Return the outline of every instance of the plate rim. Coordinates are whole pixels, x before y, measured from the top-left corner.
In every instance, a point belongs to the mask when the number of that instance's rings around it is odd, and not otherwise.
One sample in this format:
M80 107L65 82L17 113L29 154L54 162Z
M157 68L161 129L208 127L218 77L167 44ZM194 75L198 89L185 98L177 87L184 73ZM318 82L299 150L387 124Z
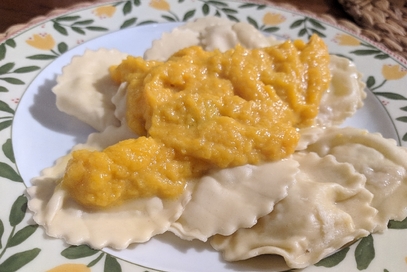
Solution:
M87 3L91 5L77 7L76 4L73 9L70 8L61 13L56 14L52 14L51 17L46 17L45 19L38 21L33 20L33 24L29 25L24 29L20 29L11 36L8 36L5 40L0 40L0 44L4 42L11 37L15 37L22 33L43 23L48 21L53 18L55 18L64 14L74 13L83 10L88 9L102 5L110 3L124 2L126 1L107 1L101 0L103 1L97 1L97 3L93 2L94 3ZM322 19L317 16L315 17L303 12L290 10L278 5L267 5L272 8L279 9L291 13L303 16L310 17L314 18L324 23L347 33L351 33L355 35L360 39L365 41L373 45L384 52L383 48L376 46L374 42L370 41L365 37L362 37L358 34L346 28L342 29L340 25L333 24ZM389 54L393 60L401 64L399 60L392 55L394 54ZM142 265L138 264L130 263L133 265L143 267ZM242 1L227 1L232 2L242 3ZM98 36L98 37L112 33L112 31L105 34ZM22 93L24 94L27 89ZM127 262L129 261L123 260ZM40 17L43 18L44 16Z

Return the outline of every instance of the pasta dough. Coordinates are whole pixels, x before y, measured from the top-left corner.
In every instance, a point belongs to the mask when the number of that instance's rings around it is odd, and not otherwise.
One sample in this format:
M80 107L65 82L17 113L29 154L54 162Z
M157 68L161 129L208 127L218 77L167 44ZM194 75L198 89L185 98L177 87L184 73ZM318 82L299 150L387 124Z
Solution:
M128 55L127 54L114 50L100 49L98 52L89 50L85 51L84 56L75 56L68 65L64 67L61 75L57 77L57 84L52 90L56 96L56 104L59 110L75 117L91 126L98 131L103 131L107 126L112 125L118 126L120 123L114 115L115 106L111 101L112 96L117 92L117 85L111 79L107 68L111 65L118 64Z
M326 93L322 96L319 109L319 113L315 121L316 125L323 127L342 124L345 119L352 116L357 110L363 106L363 101L366 97L366 94L364 90L365 84L361 79L361 75L357 70L353 62L345 58L331 55L330 67L332 76L329 88Z
M378 212L370 206L373 195L364 188L365 177L357 173L350 164L338 163L332 155L321 158L314 153L295 153L294 157L299 163L300 172L296 175L296 182L289 190L287 197L277 204L273 212L259 219L258 223L250 229L240 229L230 236L223 236L217 235L210 240L211 245L217 250L222 251L224 258L229 261L243 260L262 254L275 254L283 256L289 267L296 268L303 268L317 262L324 257L334 252L347 243L369 234L375 227L374 215Z
M377 216L378 224L375 231L382 231L387 229L388 220L396 220L400 221L406 218L407 214L407 152L405 148L397 146L395 141L391 139L385 139L379 134L375 134L369 133L365 130L350 127L344 128L340 128L332 127L325 130L325 131L316 142L308 147L307 151L317 152L321 157L330 154L336 157L337 161L351 163L359 173L367 177L366 188L375 195L371 205L379 211Z
M238 229L251 227L256 223L258 218L267 214L273 210L274 204L287 197L287 191L294 181L294 177L298 171L298 163L294 160L290 158L282 160L263 164L258 166L252 165L245 165L237 167L213 171L199 180L193 192L191 201L187 204L183 213L179 219L171 225L170 231L174 232L178 236L186 240L198 239L203 241L215 234L230 235ZM275 173L271 178L270 173Z

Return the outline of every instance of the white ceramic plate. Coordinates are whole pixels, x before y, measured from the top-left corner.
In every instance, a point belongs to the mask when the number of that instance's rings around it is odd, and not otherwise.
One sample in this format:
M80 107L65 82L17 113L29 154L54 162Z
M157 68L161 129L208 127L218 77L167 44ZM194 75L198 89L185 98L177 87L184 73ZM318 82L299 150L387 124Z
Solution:
M407 71L404 63L361 38L341 28L301 14L271 6L236 2L201 1L195 0L175 1L157 0L145 1L131 0L94 5L74 10L49 18L20 32L0 43L0 144L2 148L0 157L0 271L66 271L135 271L270 271L279 267L279 262L269 257L263 257L240 263L226 263L206 243L181 241L171 234L161 235L146 244L133 246L126 250L118 252L110 250L96 251L85 246L71 247L60 240L47 237L42 228L36 226L26 208L25 188L30 185L30 179L39 174L40 170L53 164L56 158L66 153L73 145L84 141L92 129L78 121L58 111L55 105L55 98L51 91L57 76L74 55L82 54L85 49L115 48L133 55L141 55L150 45L152 40L186 20L213 15L250 23L265 32L284 38L306 38L314 31L324 38L331 52L352 59L363 74L369 90L365 105L347 124L381 133L386 137L396 139L400 145L407 145ZM407 222L391 222L390 231L365 238L315 266L309 267L305 271L390 271L407 271Z

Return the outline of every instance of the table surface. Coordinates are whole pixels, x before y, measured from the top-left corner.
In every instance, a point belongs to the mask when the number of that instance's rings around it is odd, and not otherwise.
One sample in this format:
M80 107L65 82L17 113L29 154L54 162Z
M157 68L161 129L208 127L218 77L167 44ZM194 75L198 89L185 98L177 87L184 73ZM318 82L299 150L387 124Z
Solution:
M97 1L83 0L42 0L26 1L4 0L0 0L0 33L6 32L8 28L14 25L27 23L33 18L47 14L51 11L58 8L66 8L78 3L91 2L95 2ZM352 20L350 16L347 15L340 4L335 0L267 0L271 3L281 3L290 4L298 9L312 12L318 14L327 14L332 16L337 19L345 19Z

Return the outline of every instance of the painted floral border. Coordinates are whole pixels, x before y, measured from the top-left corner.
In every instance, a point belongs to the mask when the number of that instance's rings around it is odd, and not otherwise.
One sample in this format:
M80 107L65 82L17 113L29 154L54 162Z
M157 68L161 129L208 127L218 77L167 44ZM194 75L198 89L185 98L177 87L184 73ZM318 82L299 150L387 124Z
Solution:
M43 231L31 219L31 215L27 210L27 199L24 194L25 186L19 174L13 152L11 129L14 116L20 99L30 83L48 64L69 50L86 41L121 29L154 23L188 21L201 16L216 16L247 22L264 32L278 35L285 38L307 38L314 32L333 44L337 54L351 59L358 63L368 59L375 64L372 74L364 75L367 87L382 103L392 118L399 137L399 144L407 145L407 95L399 86L407 86L407 71L405 66L367 41L313 17L262 4L208 0L146 0L127 0L95 5L57 15L41 22L7 39L0 43L0 141L2 149L0 153L0 189L3 194L0 200L3 210L0 216L0 271L32 271L34 267L44 269L44 262L48 262L47 271L136 271L155 271L116 258L102 251L94 250L86 246L66 246L60 240L43 238ZM374 261L378 259L376 242L380 237L371 235L362 239L351 247L347 247L320 262L310 270L315 271L330 269L349 269L348 264L354 262L354 270L372 269ZM391 266L393 270L383 267L376 271L395 271L403 265L403 269L407 268L407 249L401 253L404 259L399 264ZM400 222L389 222L389 229L402 231L407 228L407 220ZM50 261L49 254L57 257L55 261ZM17 52L28 52L23 56Z

